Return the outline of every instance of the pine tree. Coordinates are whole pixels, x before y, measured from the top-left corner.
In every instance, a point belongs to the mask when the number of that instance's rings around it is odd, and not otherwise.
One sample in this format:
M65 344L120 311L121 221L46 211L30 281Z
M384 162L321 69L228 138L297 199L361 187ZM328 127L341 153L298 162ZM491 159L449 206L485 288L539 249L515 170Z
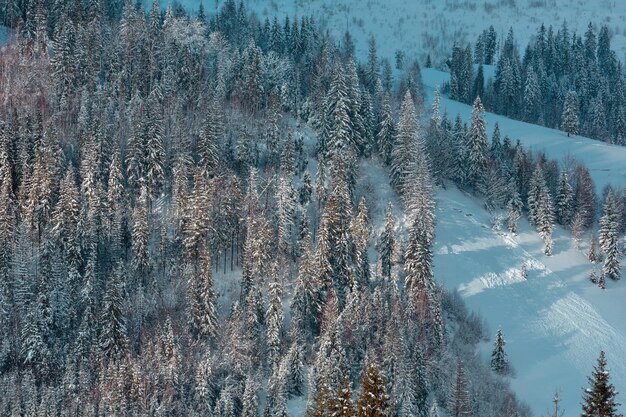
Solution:
M151 269L150 258L148 247L149 234L148 213L148 189L146 185L142 185L139 198L137 199L133 213L132 244L132 267L138 279L145 285L148 275Z
M466 157L467 170L466 185L476 191L486 177L488 166L488 149L487 136L484 117L484 108L478 96L474 102L472 113L471 125L464 152Z
M320 318L322 306L322 300L320 299L318 275L316 271L315 259L310 246L310 240L307 235L302 243L302 254L296 284L293 295L293 300L291 305L292 323L307 340L310 340L318 334L319 330Z
M413 100L410 91L407 90L403 99L400 112L400 120L398 124L391 159L391 182L393 186L399 190L403 190L405 186L407 164L410 152L416 143L421 141L419 134L419 125Z
M620 220L620 214L617 206L617 202L611 189L608 190L603 208L603 214L600 220L599 239L600 247L605 254L604 264L602 270L602 275L614 280L618 280L621 274L619 260L618 235Z
M258 417L258 396L256 392L256 385L252 377L248 376L246 379L242 403L242 408L241 417Z
M361 290L369 287L369 261L367 252L369 243L370 234L370 230L368 212L364 197L362 197L358 206L356 216L351 220L350 227L355 253L355 266L357 283Z
M145 143L146 145L145 153L146 157L146 169L145 178L150 200L158 198L161 194L165 179L165 153L163 141L163 120L160 89L157 85L148 97L146 104L146 112L147 110L145 131L146 139Z
M528 196L529 221L535 225L537 231L541 236L545 244L545 254L549 256L552 251L552 233L554 225L554 210L552 200L545 179L540 162L534 171Z
M393 204L388 203L384 228L381 234L378 247L381 263L381 273L383 278L389 281L391 280L391 272L393 263L395 244L395 222L393 214Z
M269 285L268 298L268 308L265 315L265 319L267 324L268 362L270 369L277 369L279 363L280 355L281 335L284 317L281 301L282 288L278 280L277 273L274 269L272 280ZM275 265L273 269L278 268Z
M514 177L511 177L509 184L509 199L507 203L507 222L508 228L510 233L516 234L518 227L518 222L521 217L523 203L518 191L517 183Z
M563 111L561 125L561 129L566 132L568 136L575 136L579 134L579 120L578 99L577 94L573 91L569 91L566 97Z
M190 287L189 291L191 311L191 329L193 334L200 338L216 338L219 326L218 322L216 301L217 297L215 293L211 265L211 258L205 244L199 252L198 267L197 275L193 276L188 284Z
M610 382L610 376L604 351L601 350L597 363L592 374L588 379L590 387L585 389L583 396L582 413L582 417L621 417L617 409L621 405L614 400L617 395L614 386Z
M509 366L507 356L504 349L505 344L506 344L502 330L498 329L494 343L494 346L491 357L491 368L496 372L501 374L505 374L509 371Z
M456 370L456 375L454 385L451 394L448 410L451 417L466 417L472 415L471 399L465 374L464 366L462 362L458 359Z
M390 415L390 399L385 390L385 381L379 373L377 366L372 363L369 364L364 372L361 384L361 394L357 401L357 417L385 417Z
M558 182L558 186L556 200L556 218L558 223L564 226L569 226L572 222L574 211L574 195L573 188L569 181L567 170L562 170Z
M391 107L391 98L388 92L383 98L379 125L376 137L378 145L378 148L381 158L386 165L390 165L392 160L392 153L395 146L394 141L396 134L395 121L394 123Z
M590 242L588 250L587 257L590 262L594 264L600 261L600 257L598 245L598 240L596 236L592 235L590 239Z
M341 383L341 385L334 397L329 401L329 415L339 417L356 417L356 413L352 401L352 394L348 378L344 377Z
M129 344L127 329L127 320L123 304L123 265L119 264L108 283L104 297L101 318L100 347L108 358L120 358L128 350Z

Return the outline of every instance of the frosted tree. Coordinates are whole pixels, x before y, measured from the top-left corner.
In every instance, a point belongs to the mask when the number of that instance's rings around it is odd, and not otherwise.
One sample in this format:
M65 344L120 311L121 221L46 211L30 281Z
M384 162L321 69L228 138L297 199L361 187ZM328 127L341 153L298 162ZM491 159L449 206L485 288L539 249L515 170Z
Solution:
M523 104L524 120L530 123L536 123L538 119L541 107L540 105L541 101L541 92L536 73L530 66L526 76L526 83L524 87L523 98Z
M368 288L369 282L369 261L367 253L370 235L370 230L368 210L363 196L358 205L356 216L351 220L350 227L355 253L355 266L358 284L362 288Z
M129 349L129 341L127 329L127 318L123 303L124 299L123 290L123 265L119 264L108 283L103 302L101 318L100 346L106 356L110 358L120 358Z
M393 186L400 190L405 186L407 165L409 156L415 143L421 141L419 134L419 124L413 100L410 91L406 91L400 110L400 119L398 125L392 153L391 172L391 182Z
M562 170L559 177L555 208L556 208L556 219L558 223L565 226L569 226L572 222L574 211L574 190L569 180L567 170Z
M576 92L570 90L567 94L564 105L561 124L561 129L566 132L568 136L575 136L579 134L579 121L578 98Z
M388 165L392 162L392 154L394 147L394 141L396 134L396 130L391 107L391 98L389 93L386 93L383 99L381 110L380 121L376 138L379 152L384 163Z
M273 272L274 276L272 280L269 284L268 299L268 308L265 315L267 326L268 361L270 369L277 369L279 364L280 356L281 335L284 317L281 301L282 291L282 287L278 281L277 272ZM277 268L275 265L273 268Z
M350 383L348 379L344 377L338 390L334 396L330 401L328 406L330 415L340 417L356 417L356 412L352 400L352 392L350 388Z
M587 257L590 262L594 264L600 261L601 257L599 251L598 245L598 241L597 236L593 235L590 237L590 241L587 254Z
M316 268L315 260L311 248L310 240L307 235L302 244L302 254L291 306L292 321L292 325L298 328L299 332L309 340L318 334L319 329L322 301L320 297L320 285Z
M148 190L146 185L142 185L139 198L137 199L133 213L132 242L132 267L138 279L145 284L147 276L150 271L150 258L148 246L149 235L148 212Z
M217 336L218 330L218 320L216 303L217 299L214 288L211 265L211 257L205 245L199 252L198 267L197 274L191 277L189 284L191 329L193 334L200 339L205 338L213 338Z
M248 376L246 379L242 403L241 417L258 417L258 398L256 384L252 377Z
M505 374L509 371L509 366L507 356L504 348L506 344L502 330L498 328L491 357L491 368L496 372L501 374Z
M385 417L390 415L390 400L389 396L385 391L386 382L380 374L376 365L372 363L368 365L364 371L361 383L361 394L357 401L357 417Z
M507 204L507 223L509 232L515 234L517 233L518 226L518 222L521 217L523 207L523 203L520 195L518 189L517 182L513 176L509 181L509 198Z
M620 225L620 214L617 206L617 202L611 189L609 189L604 202L603 210L603 214L600 219L599 240L600 247L605 254L604 264L602 270L602 275L614 280L618 280L621 274L619 261L618 236Z
M588 379L589 387L585 389L583 397L582 412L583 417L601 416L608 417L621 417L618 411L619 404L615 400L617 393L614 386L610 381L610 374L607 368L607 363L604 351L601 350L597 363L592 374Z
M223 117L221 107L214 99L211 105L197 143L198 152L200 159L200 165L210 174L216 174L219 166L219 154L218 147L223 134Z
M395 244L395 221L393 213L393 205L389 202L387 206L384 228L379 239L378 249L380 254L381 270L381 274L384 279L391 280L391 272L393 263Z
M288 259L293 256L293 240L292 236L294 225L295 203L295 192L293 189L290 177L282 176L278 178L278 183L276 189L276 220L278 235L278 247L281 253Z
M464 153L466 158L467 170L466 185L474 190L478 190L478 188L486 178L489 160L488 155L488 148L487 135L484 117L484 108L478 96L474 102L473 106L470 130L466 140Z
M456 370L456 375L453 387L452 388L448 409L449 415L453 417L466 417L472 415L472 408L471 399L468 386L468 383L466 379L464 366L461 360L458 360Z
M551 237L554 224L554 210L552 200L545 179L540 162L536 167L530 182L530 187L528 195L528 199L529 221L534 225L544 241L545 245L545 254L550 256L552 248L552 239Z
M145 178L151 204L152 199L159 198L165 179L165 152L163 140L163 123L162 106L160 102L161 91L158 85L149 94L146 104L146 109L147 113L145 130L146 140L145 144L146 160L146 169Z

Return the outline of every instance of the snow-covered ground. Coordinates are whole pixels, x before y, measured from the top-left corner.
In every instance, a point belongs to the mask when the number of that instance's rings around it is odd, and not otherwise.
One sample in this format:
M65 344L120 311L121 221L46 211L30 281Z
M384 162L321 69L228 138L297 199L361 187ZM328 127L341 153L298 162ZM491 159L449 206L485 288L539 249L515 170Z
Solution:
M449 51L454 40L474 43L479 33L492 24L502 40L511 25L523 49L528 39L542 22L558 29L566 22L570 31L583 35L589 22L599 25L606 24L613 33L613 44L619 58L623 60L626 49L626 1L616 0L413 0L244 0L250 9L257 11L262 16L277 16L312 15L339 38L348 28L355 38L358 54L364 57L367 50L367 40L371 33L376 37L382 56L392 59L395 51L399 49L404 50L408 57L415 56L422 58L428 53L438 58ZM178 0L182 4L190 10L196 10L202 1L206 10L214 10L216 0ZM222 4L225 0L218 0L218 4Z
M496 232L492 229L488 213L483 208L480 202L454 189L438 191L437 234L435 246L435 275L448 289L457 289L466 301L469 308L478 312L488 323L493 337L498 327L503 328L507 341L507 352L517 374L510 380L520 398L529 404L536 415L545 414L549 406L552 394L558 389L567 415L579 413L582 389L600 351L605 349L612 372L611 376L618 389L623 391L626 386L626 364L623 360L626 355L626 302L626 286L622 283L608 283L608 289L603 291L589 282L588 277L592 267L583 253L575 248L568 232L558 228L555 233L554 256L544 256L542 240L526 221L522 219L518 236L513 236L505 231ZM527 268L528 277L525 281L519 273L523 264ZM484 350L485 361L490 353L491 345L485 345Z

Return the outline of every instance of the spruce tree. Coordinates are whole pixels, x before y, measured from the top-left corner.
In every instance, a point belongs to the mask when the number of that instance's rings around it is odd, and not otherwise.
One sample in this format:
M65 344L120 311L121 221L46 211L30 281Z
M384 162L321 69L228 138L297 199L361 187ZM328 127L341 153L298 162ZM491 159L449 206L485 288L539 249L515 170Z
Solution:
M473 105L472 116L470 130L465 143L465 153L467 169L466 185L473 190L477 190L486 177L489 162L487 136L484 117L484 108L479 97L477 97Z
M100 346L106 356L110 358L114 358L118 359L126 353L129 347L129 341L127 327L127 319L123 303L124 299L123 290L123 265L119 264L108 283L104 297L101 318Z
M611 189L608 191L603 208L603 214L600 220L599 241L600 247L605 254L604 264L602 270L602 275L617 281L620 277L619 251L618 246L618 233L620 225L620 214L617 206L617 202Z
M579 120L578 99L577 94L573 91L569 91L567 94L564 105L561 124L561 129L566 132L568 136L575 136L579 134Z
M601 350L597 363L591 376L588 377L589 387L584 390L582 409L582 417L621 417L622 415L617 411L620 404L616 402L617 393L614 387L610 382L610 376L604 351Z
M386 417L390 415L390 399L385 390L386 383L384 379L379 373L377 366L371 362L366 368L363 374L361 385L361 394L357 401L357 417Z
M507 374L509 367L507 356L504 347L506 343L504 337L502 330L498 329L494 343L494 346L491 357L491 369L500 374Z
M389 281L391 280L391 272L393 263L395 244L395 221L393 213L393 204L388 203L385 220L385 224L379 240L378 248L380 256L381 268L381 273L383 278Z
M472 408L471 399L467 382L463 363L458 359L456 370L456 375L451 394L448 410L451 417L467 417L472 415Z
M555 208L556 208L556 218L558 223L564 226L569 226L572 222L574 210L574 195L573 188L569 181L567 170L562 170L559 177Z

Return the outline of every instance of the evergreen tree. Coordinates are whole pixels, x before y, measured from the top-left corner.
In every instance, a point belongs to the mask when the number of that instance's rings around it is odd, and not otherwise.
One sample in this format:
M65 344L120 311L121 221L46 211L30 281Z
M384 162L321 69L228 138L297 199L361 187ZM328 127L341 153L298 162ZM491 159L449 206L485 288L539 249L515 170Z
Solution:
M129 347L129 339L127 329L127 319L123 303L124 298L123 291L123 265L119 264L108 283L104 297L101 318L100 346L106 356L110 358L120 358L125 354Z
M329 404L329 415L340 417L356 417L356 413L352 401L352 394L348 378L343 378L340 388L331 400Z
M380 256L381 268L382 277L390 282L391 278L391 272L393 263L395 244L395 220L393 214L393 204L388 203L386 212L385 225L380 237L378 248Z
M213 338L217 336L219 326L218 322L216 302L217 297L215 293L211 265L211 259L205 244L204 247L200 250L198 262L199 266L197 274L191 280L190 285L191 327L192 333L199 338Z
M575 136L579 134L579 120L578 99L577 94L573 91L569 91L567 94L563 110L561 125L561 129L566 132L568 136Z
M600 247L605 254L604 264L602 270L602 274L611 279L616 280L620 279L619 251L618 246L618 233L620 226L620 217L617 202L611 189L608 190L603 208L603 214L600 220L599 239Z
M556 200L556 218L558 223L564 226L569 226L572 222L574 211L574 192L569 180L567 170L562 170L558 182L558 186Z
M509 367L507 356L505 352L504 347L506 343L501 329L498 329L491 357L491 369L498 373L503 374L508 373Z
M604 351L601 350L597 363L592 374L588 379L590 387L585 389L583 396L582 413L582 417L590 417L594 416L603 417L621 417L617 410L620 404L615 401L617 394L614 387L610 382L610 376Z
M267 324L268 361L270 369L277 369L279 364L281 335L284 317L281 301L282 288L277 278L275 270L274 276L269 285L268 298L268 308L265 315L265 320Z
M380 120L376 138L377 140L379 152L384 163L388 165L391 163L393 150L395 146L394 141L396 135L395 122L394 123L391 107L391 98L389 93L386 93L383 99L381 110Z
M389 416L390 410L390 399L385 390L385 381L379 373L377 366L371 363L365 369L361 383L361 394L357 401L357 417L384 417Z
M254 380L249 376L246 378L242 404L242 408L241 417L258 417L258 397L256 392L256 388Z
M470 130L466 140L464 153L466 158L467 170L466 185L476 191L486 177L488 166L488 149L487 136L484 117L484 109L481 100L477 96L473 106Z
M451 394L450 401L448 408L450 416L457 417L466 417L472 415L472 410L471 399L465 374L464 366L460 359L457 363L455 380Z

